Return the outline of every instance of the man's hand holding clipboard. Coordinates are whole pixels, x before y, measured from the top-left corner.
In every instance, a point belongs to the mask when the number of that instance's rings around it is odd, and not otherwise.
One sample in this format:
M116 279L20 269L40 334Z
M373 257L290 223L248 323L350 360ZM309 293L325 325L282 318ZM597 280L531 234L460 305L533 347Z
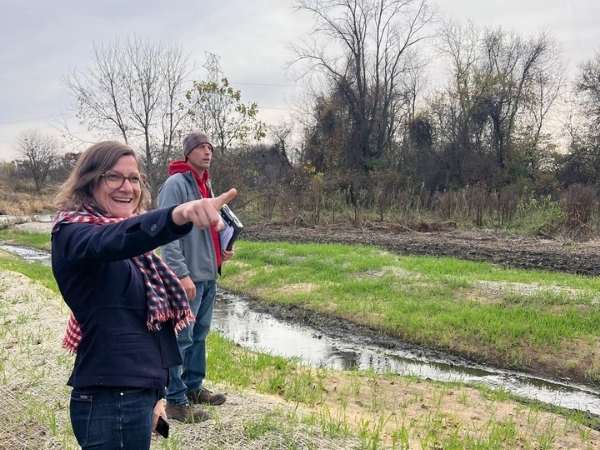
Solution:
M221 247L224 250L231 251L234 244L243 228L243 224L228 206L226 204L221 208L220 212L225 228L219 232Z

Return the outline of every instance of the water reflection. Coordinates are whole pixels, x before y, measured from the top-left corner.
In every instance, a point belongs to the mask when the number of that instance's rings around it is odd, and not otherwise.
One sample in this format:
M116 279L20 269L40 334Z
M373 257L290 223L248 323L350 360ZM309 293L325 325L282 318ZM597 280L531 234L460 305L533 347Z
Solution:
M520 396L572 409L576 409L600 415L600 392L587 387L538 378L515 372L495 369L452 358L451 362L441 354L425 353L420 348L392 350L370 344L364 337L348 335L342 338L330 336L319 330L277 319L266 313L254 311L250 302L237 296L219 292L214 312L214 327L224 335L241 345L252 349L290 358L296 358L312 366L344 370L348 369L369 370L394 373L439 381L479 383L495 388L501 388Z

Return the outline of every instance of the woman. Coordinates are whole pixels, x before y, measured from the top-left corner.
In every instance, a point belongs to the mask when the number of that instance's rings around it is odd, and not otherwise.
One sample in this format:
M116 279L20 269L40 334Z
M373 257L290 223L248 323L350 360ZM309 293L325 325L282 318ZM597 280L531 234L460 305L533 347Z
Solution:
M216 198L199 200L141 214L147 199L136 155L130 147L117 142L105 141L94 145L84 152L56 198L59 210L52 232L52 268L62 295L72 312L64 342L65 346L76 353L75 365L67 384L73 387L70 405L71 422L78 442L83 448L106 449L119 448L147 450L159 416L166 418L163 396L169 367L181 364L174 333L185 327L193 318L184 292L174 274L152 251L156 247L177 239L190 231L193 225L203 228L213 225L223 228L218 209L237 195L234 189Z

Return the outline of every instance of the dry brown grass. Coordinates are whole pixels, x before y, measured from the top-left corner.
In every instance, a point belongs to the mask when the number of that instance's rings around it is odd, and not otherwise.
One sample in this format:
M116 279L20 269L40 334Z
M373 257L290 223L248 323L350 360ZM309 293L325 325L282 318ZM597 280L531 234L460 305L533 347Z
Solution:
M355 428L368 423L371 427L381 426L380 432L386 445L391 445L394 439L394 432L404 427L412 430L409 449L421 449L432 427L436 430L437 439L457 435L463 438L484 439L487 432L496 427L505 428L515 431L500 448L523 449L543 448L562 449L585 449L600 448L600 432L590 430L562 416L532 408L507 399L503 400L489 398L477 389L458 386L450 386L406 379L340 374L324 378L326 392L324 403L333 417L343 417ZM551 440L549 447L543 447L540 443Z
M56 187L50 187L39 194L34 192L18 192L6 183L0 182L0 214L7 215L27 215L45 213L51 212L55 210L53 202L56 191Z

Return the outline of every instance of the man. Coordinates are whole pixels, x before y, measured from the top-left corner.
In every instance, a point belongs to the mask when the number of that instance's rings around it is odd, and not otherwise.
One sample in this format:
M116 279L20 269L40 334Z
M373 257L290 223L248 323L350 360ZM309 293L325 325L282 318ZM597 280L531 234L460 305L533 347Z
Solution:
M178 277L190 301L190 306L196 317L195 323L180 331L177 337L177 341L184 364L170 369L167 393L167 415L173 419L185 422L191 422L208 419L208 413L191 404L203 404L219 405L225 402L225 395L206 390L202 384L206 374L206 357L205 340L210 328L216 291L216 279L221 263L232 256L234 252L221 249L219 235L216 229L203 229L195 228L185 236L162 247L162 256ZM209 170L213 155L213 147L206 134L195 130L183 139L184 160L172 162L169 166L169 177L160 189L158 199L159 207L163 208L202 198L213 197L210 183Z

